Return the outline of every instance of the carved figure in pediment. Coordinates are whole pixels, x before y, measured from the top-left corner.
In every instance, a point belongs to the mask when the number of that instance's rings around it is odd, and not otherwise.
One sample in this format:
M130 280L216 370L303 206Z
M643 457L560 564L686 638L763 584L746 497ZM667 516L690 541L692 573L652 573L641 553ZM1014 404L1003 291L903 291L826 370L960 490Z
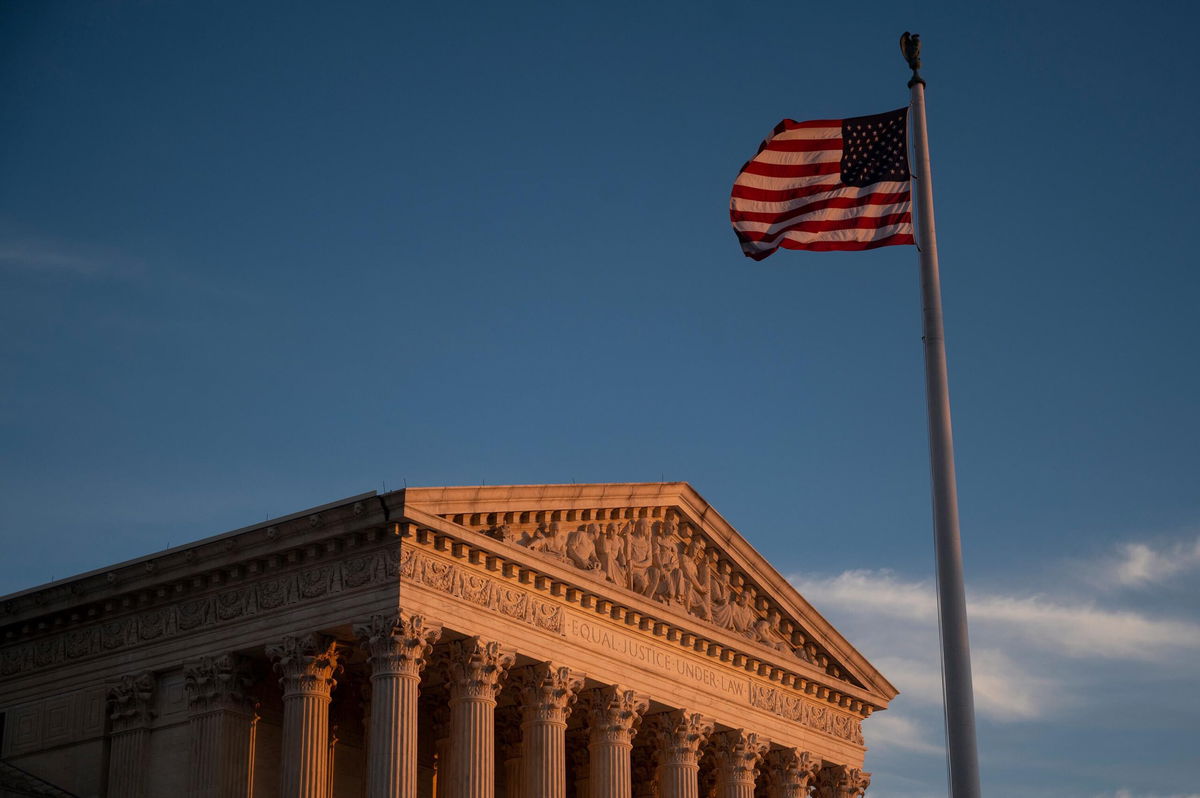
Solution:
M619 532L615 522L609 522L602 536L597 539L597 554L600 565L600 569L608 580L622 587L628 586L627 562L625 552L625 545L626 535Z
M559 522L555 521L548 524L540 524L533 536L525 545L531 550L542 552L559 557L563 557L566 541L566 535L562 530Z
M626 538L627 546L626 558L630 574L630 587L636 592L649 597L656 589L654 562L654 550L649 523L644 519L639 519L634 525L632 531Z
M679 542L674 533L674 525L669 523L662 526L654 537L652 574L651 579L653 586L650 596L656 600L668 603L673 601L682 603L683 597L679 550Z
M752 630L755 640L782 652L791 653L793 649L785 638L780 630L781 617L779 611L771 610L766 618L759 617L753 623Z
M750 603L750 593L746 588L723 584L719 586L719 591L722 595L719 604L716 597L718 591L714 591L713 612L713 620L719 625L748 637L754 637L753 624L759 618Z
M576 529L569 534L566 546L566 553L569 559L578 567L584 570L593 570L601 568L596 545L599 531L596 525L589 523Z
M491 531L492 536L503 541L517 543L522 535L507 524L502 524Z
M709 571L704 541L698 536L694 536L681 563L683 603L688 612L706 621L712 621L710 587L711 578Z

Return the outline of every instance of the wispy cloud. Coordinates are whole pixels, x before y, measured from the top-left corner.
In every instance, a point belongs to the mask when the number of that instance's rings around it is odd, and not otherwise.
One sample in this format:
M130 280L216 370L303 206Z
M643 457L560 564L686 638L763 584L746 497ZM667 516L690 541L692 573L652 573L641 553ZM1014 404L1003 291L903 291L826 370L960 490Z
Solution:
M126 278L137 272L138 266L133 260L116 252L97 247L88 247L57 241L24 239L20 240L0 240L0 267L10 270L18 270L33 273L92 278Z
M1142 588L1167 582L1200 570L1200 534L1191 540L1160 542L1133 542L1121 544L1114 553L1093 564L1094 581L1103 586L1130 588Z
M1154 617L1133 610L1104 608L1091 603L1075 603L1043 597L975 593L968 597L968 613L974 629L989 630L988 637L1000 636L1008 641L1072 657L1092 657L1152 661L1169 659L1184 651L1200 650L1200 625L1184 620ZM792 583L813 603L874 617L929 624L936 622L936 596L931 582L903 581L890 572L857 570L826 578L796 577Z
M884 746L903 751L921 754L944 755L944 746L930 740L930 735L917 721L905 716L889 712L872 718L869 723L864 724L864 733L868 747L874 748Z
M1094 798L1200 798L1200 793L1176 793L1168 795L1156 793L1135 792L1128 789L1119 789L1114 792L1098 794Z

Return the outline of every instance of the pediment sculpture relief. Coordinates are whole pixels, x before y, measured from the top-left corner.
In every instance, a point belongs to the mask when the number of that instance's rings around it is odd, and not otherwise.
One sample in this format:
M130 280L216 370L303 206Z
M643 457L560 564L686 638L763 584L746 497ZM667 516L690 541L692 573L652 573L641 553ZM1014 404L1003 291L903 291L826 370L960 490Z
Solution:
M762 597L698 530L668 513L665 518L642 517L584 521L564 521L557 518L563 513L548 513L551 520L485 525L481 531L549 558L564 562L591 574L596 579L610 582L658 602L680 609L697 618L813 664L836 678L849 678L820 646L808 639L792 621L785 626L781 612L766 597Z

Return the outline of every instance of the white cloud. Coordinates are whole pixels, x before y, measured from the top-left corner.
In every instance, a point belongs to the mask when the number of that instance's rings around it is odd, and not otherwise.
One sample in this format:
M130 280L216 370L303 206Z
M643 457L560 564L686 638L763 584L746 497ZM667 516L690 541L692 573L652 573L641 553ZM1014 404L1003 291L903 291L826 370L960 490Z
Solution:
M1155 544L1144 542L1125 543L1118 547L1116 554L1101 561L1098 568L1099 582L1119 587L1140 588L1163 583L1175 578L1200 569L1200 535L1193 540Z
M1094 798L1200 798L1200 793L1177 793L1169 795L1134 792L1128 789L1119 789L1112 793L1097 794Z
M1189 621L1153 617L1135 611L1105 609L1090 603L1069 603L1040 597L972 593L967 600L973 639L979 632L984 639L993 638L1071 657L1161 661L1169 660L1182 652L1200 650L1200 626ZM793 578L793 585L814 604L882 619L936 624L936 596L930 582L902 582L889 572L856 570L825 579Z
M45 240L10 240L0 242L0 265L6 268L46 274L68 275L78 277L124 277L136 270L136 265L127 258L116 253L95 247L86 247Z
M891 748L918 754L944 755L944 748L941 744L930 741L927 734L919 724L907 717L890 712L875 716L862 726L868 747L872 749Z

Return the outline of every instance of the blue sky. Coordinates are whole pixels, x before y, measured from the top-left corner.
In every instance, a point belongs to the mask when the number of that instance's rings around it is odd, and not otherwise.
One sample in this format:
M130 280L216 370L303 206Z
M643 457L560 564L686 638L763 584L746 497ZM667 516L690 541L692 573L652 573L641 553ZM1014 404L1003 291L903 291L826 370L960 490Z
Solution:
M987 794L1095 798L1173 798L1197 793L1200 529L1199 302L1191 229L1197 210L1195 9L1183 3L835 4L756 3L452 4L418 7L389 3L6 2L0 12L0 235L2 416L0 593L43 582L359 492L410 485L689 480L905 691L890 710L866 723L876 798L924 798L945 793L931 595L932 554L915 252L905 246L864 253L778 253L759 265L742 257L727 220L728 191L736 172L778 120L865 115L905 105L907 76L895 41L904 29L922 33L980 719L981 762Z

